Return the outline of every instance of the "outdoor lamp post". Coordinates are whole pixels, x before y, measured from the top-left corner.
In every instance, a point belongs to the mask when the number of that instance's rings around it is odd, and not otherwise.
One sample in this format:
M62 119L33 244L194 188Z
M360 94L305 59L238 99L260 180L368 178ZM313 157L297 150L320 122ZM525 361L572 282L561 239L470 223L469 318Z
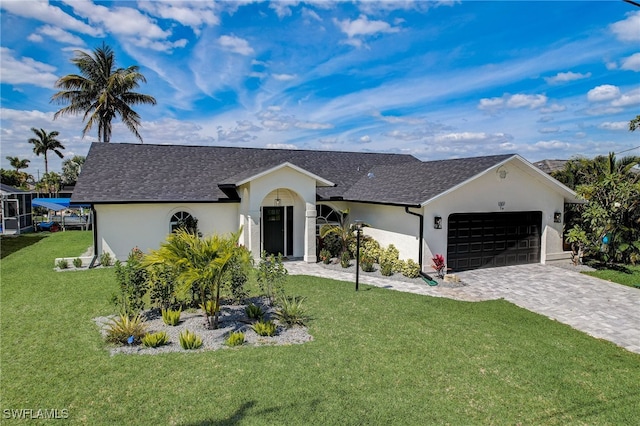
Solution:
M358 291L359 285L359 273L360 265L359 267L360 259L360 242L362 226L362 221L356 220L354 222L356 230L356 235L357 239L356 244L356 275L355 290Z

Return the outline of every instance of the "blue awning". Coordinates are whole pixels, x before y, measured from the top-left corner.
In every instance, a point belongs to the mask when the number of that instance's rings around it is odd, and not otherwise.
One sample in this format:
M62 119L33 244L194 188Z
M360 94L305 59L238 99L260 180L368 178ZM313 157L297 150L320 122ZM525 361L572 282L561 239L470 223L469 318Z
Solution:
M84 204L74 204L70 202L70 198L36 198L32 199L32 206L38 206L46 208L50 210L58 211L63 210L70 208L90 207L90 205Z

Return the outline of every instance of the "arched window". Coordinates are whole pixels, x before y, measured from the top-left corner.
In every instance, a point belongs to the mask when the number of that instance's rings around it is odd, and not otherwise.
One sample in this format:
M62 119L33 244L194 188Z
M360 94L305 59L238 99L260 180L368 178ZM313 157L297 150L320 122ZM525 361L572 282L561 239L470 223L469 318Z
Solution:
M317 204L316 207L317 212L316 221L316 234L319 235L321 227L326 224L336 225L340 224L341 213L335 210L331 207L327 205L321 204Z
M170 231L173 232L180 228L183 228L190 232L197 233L197 220L190 213L183 211L179 211L172 216L170 222Z

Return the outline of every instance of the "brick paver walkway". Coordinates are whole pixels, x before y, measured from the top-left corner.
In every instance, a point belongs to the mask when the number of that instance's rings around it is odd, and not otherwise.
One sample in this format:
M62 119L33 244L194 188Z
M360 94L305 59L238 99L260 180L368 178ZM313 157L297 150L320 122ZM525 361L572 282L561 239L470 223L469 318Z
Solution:
M364 273L360 273L360 282L378 287L436 297L444 297L465 301L476 301L491 300L503 298L519 306L571 326L592 336L610 341L632 352L640 353L640 290L602 280L559 267L537 264L467 271L457 274L466 285L458 288L432 287L418 281L411 283L385 278L368 276ZM309 264L299 261L285 263L290 274L317 276L347 281L355 281L355 274L325 268L318 264Z

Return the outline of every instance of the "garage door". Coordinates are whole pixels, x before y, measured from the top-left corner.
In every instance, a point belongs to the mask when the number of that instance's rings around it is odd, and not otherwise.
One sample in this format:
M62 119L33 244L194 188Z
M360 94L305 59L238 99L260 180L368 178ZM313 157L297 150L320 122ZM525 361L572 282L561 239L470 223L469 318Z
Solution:
M454 271L532 263L540 263L541 224L542 212L500 212L498 213L463 213L450 215L448 221L448 231L447 266Z

